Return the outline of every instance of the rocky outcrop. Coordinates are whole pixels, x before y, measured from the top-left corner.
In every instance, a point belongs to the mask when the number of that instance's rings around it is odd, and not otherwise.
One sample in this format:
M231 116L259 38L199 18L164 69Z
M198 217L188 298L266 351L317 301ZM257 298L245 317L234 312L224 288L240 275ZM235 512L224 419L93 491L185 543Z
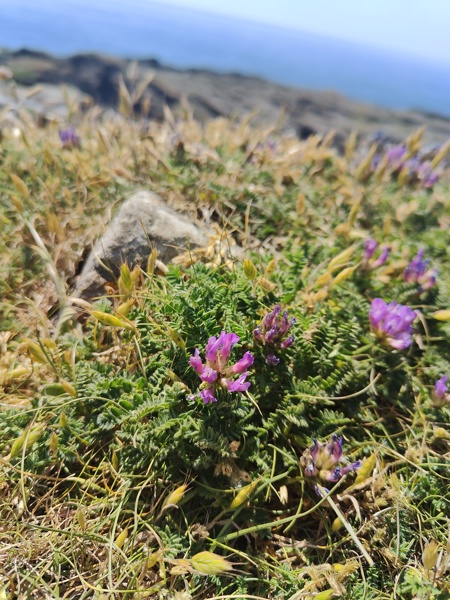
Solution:
M30 88L22 85L17 85L13 82L5 81L0 81L0 109L5 107L9 114L9 119L14 122L14 117L20 110L24 108L37 115L45 120L53 120L64 121L68 118L69 111L68 104L74 104L86 108L92 104L92 98L83 93L77 88L70 85L60 86L49 84L37 85Z
M365 136L381 131L393 142L403 139L423 125L427 128L424 139L426 143L442 143L450 139L450 120L441 116L412 110L396 111L374 106L351 100L333 92L304 90L274 84L255 77L249 77L236 74L220 74L205 70L178 70L166 67L154 60L140 60L135 70L137 77L134 83L129 79L130 61L96 54L82 54L66 58L55 58L43 53L22 50L15 52L4 52L0 54L0 63L11 69L17 82L24 85L40 83L59 84L70 84L92 97L95 102L108 107L116 107L118 102L118 79L122 76L130 88L154 72L154 77L147 89L151 96L149 118L159 120L164 119L164 107L168 105L175 114L181 109L183 99L187 98L196 118L201 121L220 116L229 117L247 115L255 111L255 123L273 125L283 113L284 127L302 138L315 133L324 134L332 129L336 131L336 139L343 141L353 129ZM134 107L139 110L139 103L137 99Z
M139 191L123 203L117 214L102 236L96 243L81 271L72 295L87 300L105 295L105 283L117 279L121 264L126 263L131 269L137 264L146 264L151 251L156 248L159 260L165 263L169 262L177 255L189 249L206 244L206 236L195 224L166 205L158 195L148 191Z

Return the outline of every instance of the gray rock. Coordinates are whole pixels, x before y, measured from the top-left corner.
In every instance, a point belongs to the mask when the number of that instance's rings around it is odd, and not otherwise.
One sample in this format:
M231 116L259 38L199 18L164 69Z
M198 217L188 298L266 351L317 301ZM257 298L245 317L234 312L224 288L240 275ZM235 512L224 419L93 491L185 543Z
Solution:
M86 262L79 277L72 295L86 300L105 295L104 284L118 277L120 265L126 262L131 269L138 263L145 266L152 248L157 248L158 259L166 263L185 250L206 244L207 238L196 225L167 206L157 194L147 191L139 191L124 202L119 211L101 238L97 241Z
M35 115L38 115L50 120L65 121L69 114L69 108L68 104L76 105L85 108L92 104L92 98L81 92L76 88L69 85L64 87L48 84L43 84L30 88L10 82L2 81L0 76L0 109L9 109L11 116L15 115L22 109L26 109Z

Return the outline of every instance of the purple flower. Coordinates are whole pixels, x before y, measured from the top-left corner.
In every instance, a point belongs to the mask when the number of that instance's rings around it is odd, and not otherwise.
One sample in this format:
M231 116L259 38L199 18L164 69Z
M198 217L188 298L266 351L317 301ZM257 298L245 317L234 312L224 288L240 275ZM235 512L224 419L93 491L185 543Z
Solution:
M67 148L78 147L80 144L80 137L76 133L74 127L68 127L70 128L63 129L59 131L59 136L63 147Z
M424 250L422 247L417 253L417 254L407 266L404 272L404 277L405 281L410 282L417 282L424 275L428 265L429 260L423 260Z
M428 269L429 259L423 259L424 253L424 249L420 248L417 254L406 267L404 273L404 280L410 283L419 283L421 292L422 291L429 289L436 283L438 272L435 268Z
M346 466L339 464L345 460L343 452L343 438L333 433L331 440L327 443L321 443L314 439L311 447L304 452L300 459L300 463L303 469L305 476L312 479L316 483L323 481L332 482L336 483L346 474L357 469L361 466L361 462L358 461Z
M400 169L403 165L404 159L406 155L406 147L403 145L398 145L392 147L387 153L388 168L395 170Z
M242 392L247 391L250 386L250 382L246 382L245 380L249 372L246 372L239 376L237 380L233 381L225 378L222 379L222 385L227 388L231 392Z
M403 350L409 347L412 342L412 324L418 314L409 307L393 302L386 304L381 298L375 298L372 302L369 314L369 319L372 327L378 337L392 347L398 350Z
M280 363L280 359L275 356L274 354L270 353L266 356L266 363L271 366L276 366Z
M276 349L285 350L293 344L294 340L294 335L287 335L289 331L295 322L294 318L288 319L288 310L281 315L281 307L277 304L272 311L265 315L260 324L255 329L253 333L256 340L261 344L267 348L268 352L266 356L266 363L272 366L276 366L279 362L279 360L272 350Z
M372 268L377 268L383 265L384 265L390 254L390 248L386 246L384 246L381 251L381 252L379 256L374 262L372 266Z
M422 182L425 188L429 188L433 186L438 180L440 176L440 173L432 168L432 164L428 159L420 164L417 170L417 175L418 179Z
M390 252L390 248L386 246L383 247L379 256L375 261L371 261L378 246L377 242L371 238L366 238L364 245L364 250L362 258L363 264L363 268L368 269L372 269L377 268L383 265L386 261L389 256Z
M446 384L448 380L448 376L444 375L440 379L436 381L433 392L432 401L433 406L438 407L444 406L445 404L450 403L450 398L449 389Z
M420 183L426 188L432 187L438 180L440 176L440 171L434 170L430 160L425 160L419 154L409 155L405 146L401 145L392 147L386 154L387 160L387 166L389 170L405 183Z
M444 375L440 379L436 381L434 388L434 392L436 397L439 399L443 398L443 397L448 391L448 386L446 385L448 378L449 377Z
M205 404L212 403L217 401L215 394L218 386L231 392L246 392L251 383L245 380L249 373L247 370L254 362L254 357L250 352L246 352L242 358L232 365L227 367L227 364L231 351L240 338L234 333L227 333L223 330L217 339L215 336L209 338L205 349L206 363L204 364L201 359L199 350L196 348L193 355L189 360L192 367L197 373L202 381L200 393L188 397L194 399L200 395ZM240 376L236 379L230 378L236 374Z
M371 259L378 245L376 241L371 238L366 238L365 242L364 243L364 247L363 260L367 262Z
M402 166L402 170L403 170L412 178L417 175L417 172L420 167L420 162L419 158L416 156L405 161Z
M420 291L424 291L429 289L435 285L437 280L438 270L434 268L427 270L422 279L420 287Z
M238 374L242 373L248 369L252 365L254 361L254 357L250 352L246 352L242 358L229 368L229 372L234 374Z

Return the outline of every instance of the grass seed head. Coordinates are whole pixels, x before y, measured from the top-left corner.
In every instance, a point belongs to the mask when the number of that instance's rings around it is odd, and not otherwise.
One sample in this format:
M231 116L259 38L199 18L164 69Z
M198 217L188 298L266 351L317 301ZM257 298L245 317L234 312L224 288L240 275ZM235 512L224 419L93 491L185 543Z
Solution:
M220 575L233 570L233 566L232 563L221 556L208 551L203 551L192 557L191 562L192 566L199 574L208 575Z

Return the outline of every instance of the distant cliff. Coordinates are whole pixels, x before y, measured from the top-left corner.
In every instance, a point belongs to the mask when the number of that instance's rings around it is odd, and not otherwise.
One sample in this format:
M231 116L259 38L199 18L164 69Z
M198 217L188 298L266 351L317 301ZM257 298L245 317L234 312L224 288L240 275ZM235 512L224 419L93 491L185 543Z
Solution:
M160 120L164 117L164 106L168 106L176 114L181 107L184 98L188 100L196 118L202 121L219 116L238 116L256 111L255 122L273 124L281 119L284 127L302 138L314 133L322 134L332 129L336 130L336 139L338 144L346 138L350 131L355 130L366 136L381 131L391 140L398 141L422 125L427 126L426 143L442 143L450 138L450 119L438 115L414 111L396 111L356 102L331 91L313 91L277 85L261 79L233 74L219 74L205 70L177 70L162 65L151 59L138 61L135 65L130 61L97 54L80 54L65 58L56 58L44 53L24 49L13 52L3 51L0 55L0 64L10 67L17 83L26 86L37 84L68 84L88 95L98 104L108 107L116 107L119 100L119 82L122 77L129 89L133 79L135 89L142 82L150 99L148 110L149 118ZM136 99L134 108L140 110L140 100ZM145 79L150 79L153 72L154 78L145 86Z

